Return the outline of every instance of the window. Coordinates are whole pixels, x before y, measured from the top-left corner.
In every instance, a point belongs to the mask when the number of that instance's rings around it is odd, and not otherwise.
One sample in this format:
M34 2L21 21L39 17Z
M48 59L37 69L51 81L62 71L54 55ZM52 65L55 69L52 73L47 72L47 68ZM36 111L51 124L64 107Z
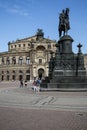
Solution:
M9 81L9 75L7 75L7 81Z
M42 59L39 59L39 64L42 64Z
M51 45L49 43L48 48L49 49L51 49Z
M25 47L25 44L23 44L23 47Z
M2 74L2 82L4 80L4 76Z
M16 64L16 58L14 56L12 59L12 64Z
M23 64L23 58L21 57L19 57L19 64Z
M9 74L9 71L7 71L7 74Z
M4 57L2 57L2 62L4 65Z
M26 70L26 73L30 73L30 70Z
M6 62L7 65L10 64L10 60L9 57L7 57Z
M13 72L14 73L15 73L14 69Z
M19 47L21 47L21 44L19 44Z
M15 75L13 75L12 78L12 80L15 80Z
M19 70L19 73L23 73L22 70Z
M30 46L30 43L28 43L28 46Z
M26 64L30 64L30 58L28 57L26 57Z

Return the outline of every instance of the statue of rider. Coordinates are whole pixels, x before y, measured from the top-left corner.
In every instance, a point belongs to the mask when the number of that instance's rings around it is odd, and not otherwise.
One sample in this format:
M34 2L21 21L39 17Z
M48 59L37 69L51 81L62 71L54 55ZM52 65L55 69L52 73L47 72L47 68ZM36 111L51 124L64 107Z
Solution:
M59 16L60 24L63 25L64 23L65 11L63 8L62 13L61 12Z
M65 8L67 9L65 10L63 9L61 14L60 12L59 19L59 38L62 34L62 30L64 33L63 35L65 35L66 32L66 35L69 29L70 29L69 16L69 8Z

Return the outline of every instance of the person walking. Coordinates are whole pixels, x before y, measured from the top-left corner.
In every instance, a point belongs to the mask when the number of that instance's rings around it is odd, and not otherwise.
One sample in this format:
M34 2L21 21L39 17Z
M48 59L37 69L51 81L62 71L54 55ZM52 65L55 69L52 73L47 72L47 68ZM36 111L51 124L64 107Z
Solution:
M40 87L41 79L40 81L39 77L36 82L37 86L37 90L39 93Z
M36 94L37 89L37 85L35 80L34 79L33 86L34 91Z
M23 89L23 79L21 79L20 82L20 89L22 87Z

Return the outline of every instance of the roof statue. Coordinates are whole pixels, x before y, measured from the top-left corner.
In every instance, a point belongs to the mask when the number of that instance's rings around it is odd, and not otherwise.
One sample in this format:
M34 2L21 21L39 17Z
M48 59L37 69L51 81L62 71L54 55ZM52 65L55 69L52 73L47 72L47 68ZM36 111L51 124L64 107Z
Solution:
M38 29L37 32L37 36L42 36L43 38L44 34L44 33L42 29Z
M70 28L69 15L69 8L66 8L66 10L63 9L59 16L59 25L58 29L59 33L59 37L63 36L62 35L64 36L65 35L67 35L68 31ZM62 30L63 32L63 34L62 34Z

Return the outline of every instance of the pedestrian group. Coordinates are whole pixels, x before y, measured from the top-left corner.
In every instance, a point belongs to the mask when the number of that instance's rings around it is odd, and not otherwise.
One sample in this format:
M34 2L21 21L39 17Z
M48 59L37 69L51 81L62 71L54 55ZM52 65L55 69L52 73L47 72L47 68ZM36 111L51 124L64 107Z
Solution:
M32 88L35 93L40 91L40 87L41 81L38 77L38 79L33 81L32 86ZM23 81L23 79L21 79L20 82L20 88L23 88L23 86L27 87L27 80Z

